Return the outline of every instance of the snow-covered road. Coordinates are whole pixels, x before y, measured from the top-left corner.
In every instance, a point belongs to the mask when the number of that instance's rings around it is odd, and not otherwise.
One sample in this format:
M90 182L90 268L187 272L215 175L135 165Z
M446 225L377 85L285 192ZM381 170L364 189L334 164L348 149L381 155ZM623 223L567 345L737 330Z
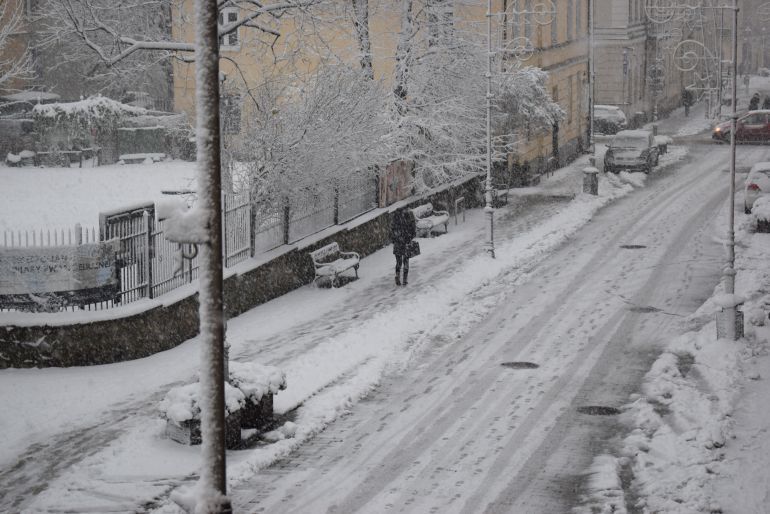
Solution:
M625 401L657 353L659 339L685 329L680 321L710 294L721 270L723 253L715 238L716 218L726 200L728 151L725 146L701 146L686 163L668 164L643 184L640 174L603 178L600 198L563 196L579 190L579 172L561 182L565 190L518 191L510 205L498 211L496 223L498 258L492 262L479 250L484 239L481 211L471 211L467 223L450 227L449 234L423 242L423 255L414 260L408 288L395 288L389 247L364 260L361 279L335 291L304 287L230 321L228 328L232 359L278 365L286 371L290 388L276 396L276 410L296 424L283 440L228 454L228 469L236 512L297 512L565 512L576 501L584 471L616 429L612 418L580 414L576 407L591 405L614 406ZM198 354L196 338L171 351L130 363L68 370L5 370L0 373L1 410L17 414L0 420L6 442L0 448L0 511L128 512L156 507L161 511L176 512L167 502L168 492L195 476L199 449L182 447L163 438L156 403L171 385L192 379ZM767 150L743 147L740 158L749 161ZM540 367L529 369L503 367L502 362L533 362ZM623 195L629 195L599 211L601 206Z
M237 486L233 493L235 510L247 512L567 512L576 501L584 472L594 454L601 451L616 427L611 418L579 413L580 406L618 406L626 401L668 337L687 328L679 321L706 300L719 278L724 254L713 233L720 221L716 217L726 199L728 153L720 147L701 147L690 163L659 173L642 189L599 212L588 225L549 257L529 267L505 269L492 283L474 292L458 310L482 301L496 305L480 322L461 337L454 336L450 311L429 335L406 371L388 378L372 395L297 452ZM506 362L531 362L540 366L534 369L512 369L500 365ZM747 149L740 154L749 161L765 151ZM419 278L414 287L427 286Z

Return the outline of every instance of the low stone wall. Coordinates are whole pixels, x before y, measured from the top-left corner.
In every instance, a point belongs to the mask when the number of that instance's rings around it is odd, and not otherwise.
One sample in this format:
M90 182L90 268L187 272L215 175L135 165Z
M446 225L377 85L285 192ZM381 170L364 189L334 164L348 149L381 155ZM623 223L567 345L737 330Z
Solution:
M172 348L197 335L199 320L197 294L173 304L154 308L131 316L101 321L57 326L21 326L7 325L0 328L0 368L47 367L62 367L106 364L145 357ZM384 210L378 216L348 229L344 228L310 246L289 251L272 260L244 273L228 277L224 285L225 309L229 318L236 316L266 302L312 282L314 277L314 269L308 253L334 241L338 242L342 249L356 251L365 257L390 244L390 211ZM411 201L407 207L413 207L429 201L438 206L453 208L455 198L464 196L466 209L481 206L480 179L474 178L466 182ZM365 262L361 271L365 274Z

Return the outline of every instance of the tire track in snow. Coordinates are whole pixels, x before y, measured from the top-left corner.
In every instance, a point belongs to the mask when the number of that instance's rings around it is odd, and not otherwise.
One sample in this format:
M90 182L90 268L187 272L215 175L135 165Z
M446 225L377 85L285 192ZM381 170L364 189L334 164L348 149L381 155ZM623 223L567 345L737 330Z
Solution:
M281 465L274 467L267 485L260 481L256 487L267 492L248 502L251 506L288 512L328 511L351 512L371 509L451 512L460 510L462 504L479 506L483 503L470 501L468 491L479 491L479 482L440 487L450 482L451 470L465 465L462 450L470 450L480 430L486 426L496 431L495 438L505 439L504 433L516 433L518 420L528 412L527 427L539 426L540 419L549 418L543 424L550 428L565 407L551 401L563 390L546 384L568 376L564 369L543 367L536 373L552 378L500 380L499 360L536 352L537 340L546 359L550 350L560 352L558 341L553 338L546 348L542 334L554 330L556 325L525 312L516 316L502 310L500 314L491 316L474 331L474 337L481 335L483 345L473 344L469 336L460 341L447 343L442 339L440 353L427 355L426 369L438 371L413 378L400 388L403 378L385 383L370 399L359 404L354 415L338 421L333 427L360 441L352 448L341 448L334 442L322 448L333 456L324 458L310 441L296 458L324 470L331 483L304 475L301 482L292 483L290 474L280 473ZM691 172L685 182L675 188L658 180L637 205L639 216L635 221L619 223L611 240L604 234L597 234L577 250L566 247L565 253L582 267L582 277L562 285L565 294L548 310L559 313L559 307L572 303L579 306L578 289L582 295L589 284L597 304L607 311L617 311L608 321L599 319L602 313L588 313L586 322L559 329L566 337L587 339L591 334L605 340L593 348L584 341L572 350L571 372L575 377L586 373L577 357L588 352L602 352L611 339L606 334L615 333L618 319L629 316L622 301L608 300L604 291L608 281L595 281L596 275L608 261L618 257L617 243L629 235L629 228L641 226L663 205L674 197L692 189L702 179ZM508 331L531 343L516 350L509 347L514 342L494 336L506 322L514 322ZM529 299L550 294L546 285L537 284L535 272L519 291L530 285L531 291L515 293ZM559 265L543 268L548 279L567 274ZM490 492L499 481L499 475L489 472L483 484ZM498 453L511 452L521 439L509 438ZM388 405L387 394L408 400L396 408ZM529 334L514 323L518 319L530 319ZM618 270L616 281L628 280L630 270ZM638 273L642 258L631 259L631 269ZM511 489L500 497L500 505L510 503ZM329 506L328 497L344 494L344 499ZM408 428L396 421L401 413L409 418ZM605 259L580 259L586 253L590 256L604 255ZM505 421L499 412L516 412ZM682 214L668 212L665 222ZM340 471L340 466L357 471L351 474ZM436 495L446 497L440 505L436 503ZM519 428L519 435L533 431Z

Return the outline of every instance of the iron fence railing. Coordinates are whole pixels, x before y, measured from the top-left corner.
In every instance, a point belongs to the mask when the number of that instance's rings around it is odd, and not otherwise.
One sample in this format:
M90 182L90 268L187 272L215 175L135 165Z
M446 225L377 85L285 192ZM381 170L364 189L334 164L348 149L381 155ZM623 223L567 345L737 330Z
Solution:
M288 243L292 243L339 223L344 223L376 207L377 203L377 182L371 178L355 178L344 182L304 189L273 203L252 203L248 193L223 194L223 255L225 267L231 267L251 257ZM155 298L196 280L199 272L198 258L182 259L182 248L187 256L195 253L190 245L181 245L168 241L164 234L167 220L156 220L154 203L147 203L100 214L98 241L119 240L117 259L120 288L115 302L102 302L86 309L107 308L136 301L142 298ZM3 232L2 242L5 247L59 245L72 244L76 241L97 242L96 230L81 232L78 226L75 232L53 231Z

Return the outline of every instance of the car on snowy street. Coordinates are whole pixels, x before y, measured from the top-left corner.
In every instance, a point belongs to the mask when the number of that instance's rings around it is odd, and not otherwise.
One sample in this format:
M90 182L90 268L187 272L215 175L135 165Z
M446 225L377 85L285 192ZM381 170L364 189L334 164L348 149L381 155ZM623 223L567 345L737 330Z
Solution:
M747 112L738 118L736 124L736 142L744 142L770 143L770 110L755 110ZM712 132L712 139L718 142L723 143L730 141L731 121L729 120L715 126Z
M594 105L594 132L609 135L615 134L619 131L627 128L627 119L624 113L619 107L608 105Z
M754 204L761 196L770 195L770 162L758 162L753 165L750 170L745 183L744 210L746 214L750 214Z
M659 156L659 150L651 131L643 130L625 130L617 133L608 146L604 158L604 171L616 173L623 169L648 173L658 164Z

